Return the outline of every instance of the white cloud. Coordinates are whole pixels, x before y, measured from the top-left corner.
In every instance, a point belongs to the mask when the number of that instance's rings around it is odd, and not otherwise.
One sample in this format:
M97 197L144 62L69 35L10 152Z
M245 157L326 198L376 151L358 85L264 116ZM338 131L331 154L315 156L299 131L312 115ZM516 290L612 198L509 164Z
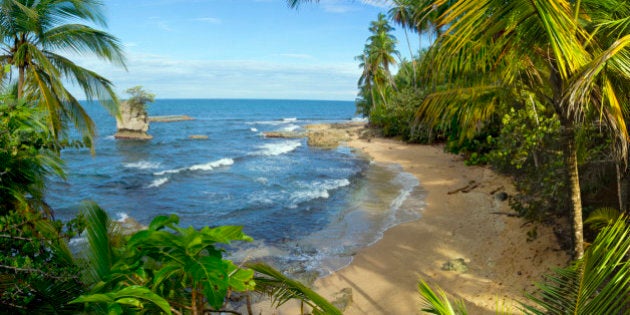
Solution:
M287 58L294 59L314 59L314 57L312 55L306 54L286 53L281 53L276 56Z
M157 98L273 98L353 100L356 95L356 82L360 72L356 64L351 62L336 64L330 63L305 65L303 61L299 64L268 62L252 60L179 60L160 55L136 54L130 53L128 59L128 72L92 59L76 58L78 63L110 79L116 86L116 90L120 93L131 86L142 85L147 90L157 94ZM72 92L79 93L76 87Z
M361 8L357 4L352 1L346 0L321 0L319 3L325 11L333 13L345 13L359 10ZM365 5L373 6L381 8L386 8L391 6L392 2L389 0L362 0L359 2Z
M158 28L164 31L170 32L174 30L173 29L168 22L160 17L154 16L153 17L149 17L149 24Z
M222 22L222 20L218 18L208 17L201 17L203 18L198 18L192 19L195 21L207 23L212 24L221 24Z

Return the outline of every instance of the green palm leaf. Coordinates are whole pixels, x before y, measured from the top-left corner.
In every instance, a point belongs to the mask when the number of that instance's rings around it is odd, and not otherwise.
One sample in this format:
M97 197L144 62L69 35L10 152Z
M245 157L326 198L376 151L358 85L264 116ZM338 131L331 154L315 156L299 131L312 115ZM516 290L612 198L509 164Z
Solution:
M423 307L422 311L432 314L441 315L464 315L468 313L462 301L457 301L455 308L449 300L444 291L440 289L436 292L423 280L420 280L418 286L418 290L423 300Z
M255 263L245 265L249 268L262 275L254 278L256 285L255 290L262 293L271 296L273 303L278 307L289 301L294 299L299 300L313 308L313 315L328 315L343 314L336 307L315 292L296 280L292 280L273 268L263 263Z
M630 249L630 226L627 225L625 216L621 216L615 223L603 229L581 259L568 268L556 270L555 274L547 277L547 283L539 285L541 292L539 296L528 296L536 305L523 305L527 314L621 314L628 306L630 302L630 262L627 261L626 256Z

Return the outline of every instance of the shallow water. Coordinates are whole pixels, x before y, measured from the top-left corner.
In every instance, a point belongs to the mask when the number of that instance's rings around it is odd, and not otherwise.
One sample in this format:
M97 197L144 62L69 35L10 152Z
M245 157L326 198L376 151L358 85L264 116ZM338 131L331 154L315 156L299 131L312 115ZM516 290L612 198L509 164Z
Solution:
M65 150L61 156L67 161L68 180L50 179L48 202L56 209L57 218L68 219L76 213L82 200L92 199L113 215L127 215L146 225L155 215L177 213L183 226L241 225L257 241L233 249L231 257L237 260L265 259L292 273L309 273L324 274L347 265L356 251L380 239L385 230L397 224L419 218L424 196L416 179L396 166L371 163L348 148L325 150L308 147L304 139L266 139L260 133L266 131L300 131L306 124L346 121L354 117L354 104L349 102L243 100L160 100L148 107L151 115L185 114L195 118L192 122L152 123L149 132L154 138L150 141L116 141L112 136L115 131L115 121L98 108L88 108L99 128L96 156L92 157L87 150ZM190 134L208 135L208 140L187 139Z

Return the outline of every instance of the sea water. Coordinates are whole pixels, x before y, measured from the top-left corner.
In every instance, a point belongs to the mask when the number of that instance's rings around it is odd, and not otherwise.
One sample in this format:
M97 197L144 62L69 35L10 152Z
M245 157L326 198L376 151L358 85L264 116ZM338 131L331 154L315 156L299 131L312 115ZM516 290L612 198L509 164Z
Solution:
M345 122L357 119L353 102L332 101L248 100L158 100L147 107L150 115L189 115L195 120L164 123L151 123L149 132L154 138L148 141L114 140L115 120L96 104L84 104L97 125L96 155L92 156L88 149L67 149L62 152L68 179L50 178L47 200L54 209L57 218L70 219L77 213L83 200L94 200L115 218L128 216L146 225L158 214L178 214L182 226L240 225L256 241L231 248L229 257L238 261L260 259L271 263L291 274L312 273L323 275L347 265L356 251L377 241L386 229L406 221L418 219L423 205L423 194L417 179L397 166L373 163L345 146L331 150L309 147L304 139L273 139L263 137L265 131L301 131L307 124ZM189 135L206 135L208 139L190 139Z

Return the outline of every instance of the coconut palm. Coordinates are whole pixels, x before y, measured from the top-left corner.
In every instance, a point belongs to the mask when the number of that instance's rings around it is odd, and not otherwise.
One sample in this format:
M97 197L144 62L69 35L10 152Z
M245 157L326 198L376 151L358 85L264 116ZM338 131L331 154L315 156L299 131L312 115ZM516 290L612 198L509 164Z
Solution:
M371 96L370 104L374 107L380 104L383 105L387 103L387 90L393 86L394 82L389 68L397 63L395 57L399 55L398 51L395 49L396 39L391 33L393 29L386 19L384 14L379 14L376 21L371 22L370 27L371 36L367 39L367 43L365 44L363 54L355 58L360 62L363 72L359 80L359 88L369 90L370 93L363 93ZM380 98L376 97L377 93Z
M2 52L0 62L11 66L17 73L17 97L33 102L46 113L48 123L57 139L71 123L89 140L95 133L94 124L76 98L63 85L68 81L79 86L84 92L88 100L97 99L112 113L117 113L117 99L113 91L111 82L94 72L78 65L60 53L68 53L82 55L91 55L119 65L124 65L122 50L117 39L108 33L77 22L82 21L105 27L104 18L101 11L102 3L96 0L2 0L0 4L0 33L2 37Z
M526 94L531 95L560 117L565 145L565 155L571 193L575 258L583 254L582 213L575 136L577 130L586 124L600 124L611 129L617 137L620 156L626 156L628 135L624 119L623 102L628 99L630 52L630 39L627 16L618 16L612 9L628 13L628 2L619 0L545 1L460 0L448 7L438 20L438 26L447 28L431 48L428 61L438 69L433 82L446 82L446 90L427 97L418 114L434 121L457 119L467 133L491 117L498 105L510 97L511 103ZM433 6L443 5L447 0L433 0ZM453 102L453 97L468 100L463 102Z
M416 63L413 52L411 46L408 34L408 28L412 27L413 23L411 10L412 6L410 0L393 0L393 6L388 12L390 19L402 27L404 31L406 40L408 47L413 66L412 69L413 78L412 85L415 86L416 84Z

